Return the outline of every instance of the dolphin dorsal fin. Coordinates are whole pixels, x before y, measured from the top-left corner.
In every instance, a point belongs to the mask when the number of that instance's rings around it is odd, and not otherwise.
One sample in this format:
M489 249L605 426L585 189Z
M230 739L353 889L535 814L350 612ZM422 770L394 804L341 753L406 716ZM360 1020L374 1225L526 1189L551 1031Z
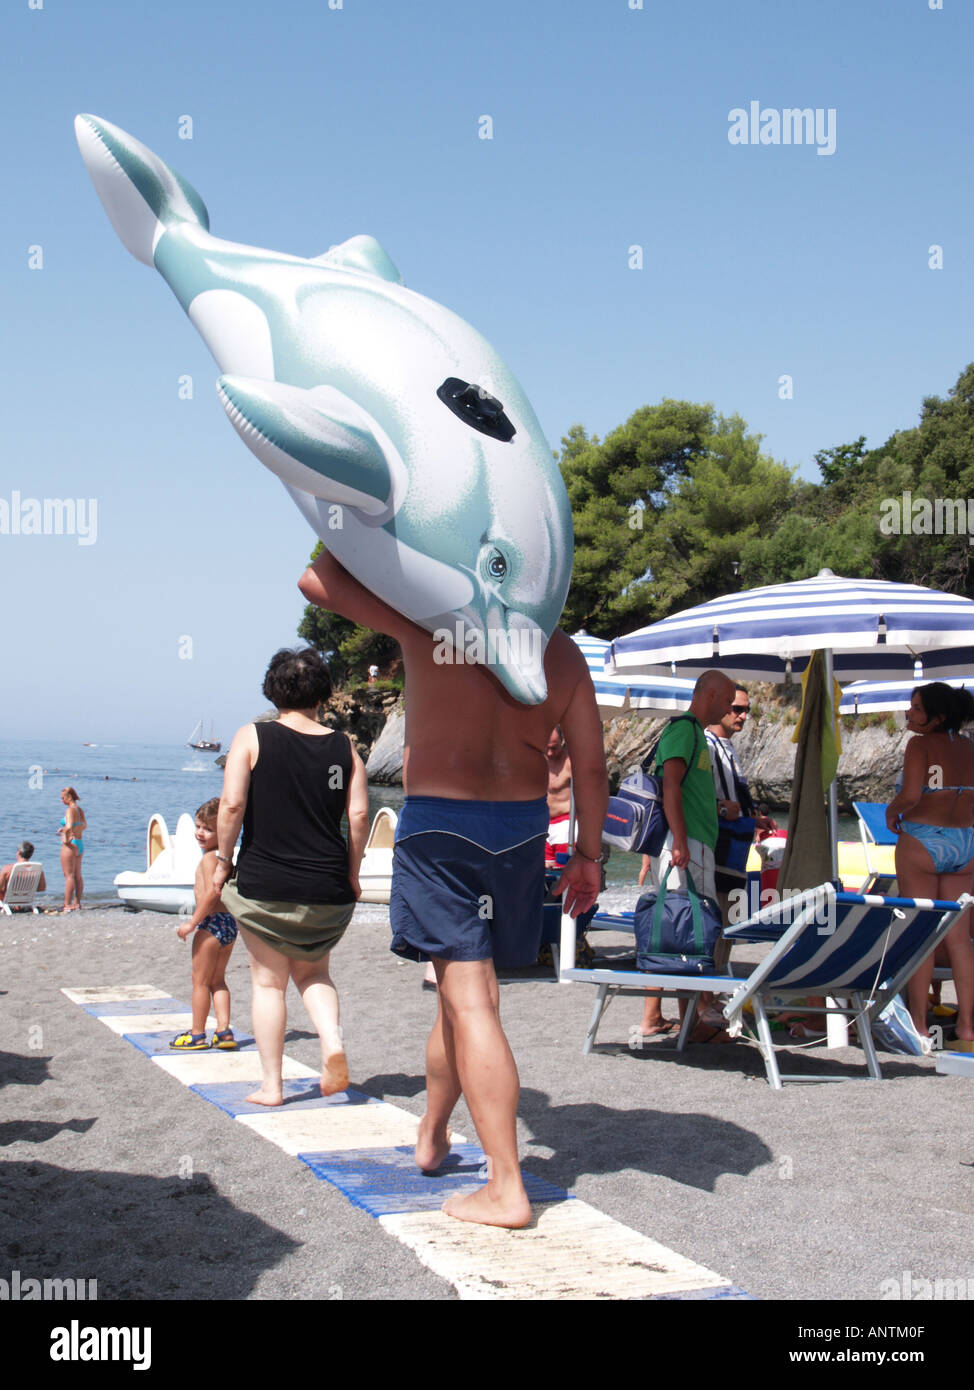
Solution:
M327 266L334 266L374 275L387 281L402 284L402 278L396 266L378 241L369 235L357 235L329 249L326 253L314 258L312 263Z
M325 501L356 508L368 516L379 517L387 510L392 489L392 477L384 449L369 424L370 417L339 391L323 386L308 390L278 382L225 374L218 382L218 394L235 429L260 462L288 484Z

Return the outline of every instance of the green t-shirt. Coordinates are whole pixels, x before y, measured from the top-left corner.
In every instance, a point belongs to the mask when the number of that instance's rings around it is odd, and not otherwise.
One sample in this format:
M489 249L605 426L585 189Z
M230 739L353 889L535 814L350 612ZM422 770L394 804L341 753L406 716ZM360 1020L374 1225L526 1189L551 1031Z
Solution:
M718 819L713 773L706 740L702 726L693 716L685 716L672 721L663 731L656 754L655 766L661 774L664 761L674 758L681 758L689 769L682 787L683 812L688 837L715 848L718 834Z

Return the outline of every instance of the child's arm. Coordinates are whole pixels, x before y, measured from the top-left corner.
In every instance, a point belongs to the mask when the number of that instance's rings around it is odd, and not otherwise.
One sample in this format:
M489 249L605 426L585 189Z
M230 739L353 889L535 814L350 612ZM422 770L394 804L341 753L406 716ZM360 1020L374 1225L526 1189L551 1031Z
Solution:
M207 916L223 910L220 893L213 883L213 873L217 861L215 851L211 851L203 855L197 868L194 886L196 908L192 917L181 923L177 929L177 933L184 942Z

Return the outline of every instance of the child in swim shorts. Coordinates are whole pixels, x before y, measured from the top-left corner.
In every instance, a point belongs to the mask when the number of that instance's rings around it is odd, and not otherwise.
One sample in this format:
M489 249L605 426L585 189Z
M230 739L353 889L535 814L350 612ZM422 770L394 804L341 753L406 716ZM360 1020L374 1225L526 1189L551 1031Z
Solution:
M213 890L212 879L216 863L218 798L212 798L196 811L196 839L203 853L195 878L196 909L192 918L180 923L176 933L184 941L194 932L192 962L193 984L191 1029L177 1036L169 1046L174 1049L190 1051L203 1050L210 1046L224 1050L234 1050L237 1046L230 1024L230 995L225 978L225 972L238 931L234 917L226 911L218 893ZM210 1045L206 1038L206 1021L211 1003L218 1024Z

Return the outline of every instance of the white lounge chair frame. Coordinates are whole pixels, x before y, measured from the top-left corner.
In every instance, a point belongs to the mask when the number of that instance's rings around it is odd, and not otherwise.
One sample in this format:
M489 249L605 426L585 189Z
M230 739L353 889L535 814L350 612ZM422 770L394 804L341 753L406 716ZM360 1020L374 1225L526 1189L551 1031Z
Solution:
M725 933L728 941L772 942L770 951L745 979L728 975L684 976L603 969L562 971L563 978L596 985L599 990L582 1051L590 1053L606 1009L615 995L643 995L651 991L690 1000L703 991L732 995L724 1010L731 1033L743 1031L742 1011L749 1002L754 1010L758 1044L772 1089L781 1089L784 1081L855 1079L831 1074L781 1074L768 1021L768 1011L831 1013L856 1018L869 1078L883 1079L869 1025L942 939L956 919L974 900L966 894L956 903L837 893L830 883L761 910ZM696 1020L696 1008L688 1006L677 1040L677 1051L684 1051ZM810 994L828 996L825 1008L793 1005L789 1000Z

